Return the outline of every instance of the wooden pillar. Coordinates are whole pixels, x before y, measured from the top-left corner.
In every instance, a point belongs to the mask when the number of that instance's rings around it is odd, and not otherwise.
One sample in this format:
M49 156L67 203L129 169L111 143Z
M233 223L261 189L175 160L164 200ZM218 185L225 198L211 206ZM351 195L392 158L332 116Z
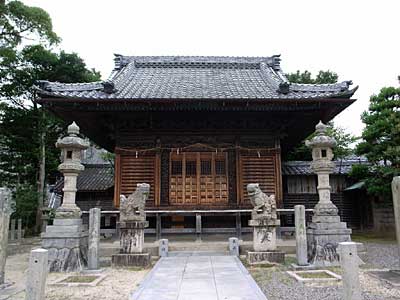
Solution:
M114 205L115 207L119 207L120 198L121 178L121 157L119 153L116 153L115 157L114 168L115 169L114 174Z

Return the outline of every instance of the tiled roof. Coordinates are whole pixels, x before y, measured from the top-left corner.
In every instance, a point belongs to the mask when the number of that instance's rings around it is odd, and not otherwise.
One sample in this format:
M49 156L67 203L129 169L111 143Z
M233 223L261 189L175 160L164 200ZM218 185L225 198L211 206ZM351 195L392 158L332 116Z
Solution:
M99 164L101 165L85 165L85 169L79 175L77 179L77 191L104 191L114 186L114 176L113 169L111 165ZM63 177L62 179L58 180L54 187L54 191L57 193L62 193L62 190L64 183Z
M282 163L282 175L305 175L307 176L316 174L310 169L310 161L289 161ZM335 168L333 172L334 175L345 174L349 174L351 170L353 165L360 164L364 164L368 163L365 158L358 158L354 157L349 159L337 160L335 162Z
M82 160L82 164L87 165L109 165L110 163L109 161L105 160L103 155L107 153L108 153L105 149L97 148L98 147L91 145L88 149L84 150L83 158Z
M347 81L335 84L299 84L289 83L280 66L280 56L264 57L218 57L154 56L128 56L116 55L115 62L115 68L109 79L101 82L68 84L43 81L38 82L37 89L42 98L49 97L58 97L80 99L108 99L112 100L125 99L252 99L297 99L330 98L338 97L343 98L350 98L357 88L349 89L351 82Z

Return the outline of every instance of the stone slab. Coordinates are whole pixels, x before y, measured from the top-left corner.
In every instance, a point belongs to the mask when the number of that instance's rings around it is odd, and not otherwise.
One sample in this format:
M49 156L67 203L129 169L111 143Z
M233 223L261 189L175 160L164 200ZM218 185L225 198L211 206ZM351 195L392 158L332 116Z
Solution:
M396 287L400 287L400 270L385 270L381 271L371 271L367 273L371 275L374 277L379 279Z
M13 299L13 295L14 296L21 293L23 290L24 292L24 287L18 286L13 283L5 283L4 285L0 285L0 300Z
M264 219L254 219L256 220L251 219L248 221L248 225L252 227L256 227L273 226L280 226L280 220Z
M262 264L271 263L284 263L285 259L285 254L284 252L276 251L256 252L252 252L250 250L247 254L247 260L250 265Z
M307 234L322 235L351 235L352 231L353 230L349 228L343 229L316 229L311 228L307 229Z
M94 287L96 286L108 276L105 274L91 274L91 276L96 276L97 278L91 282L63 282L67 279L72 276L77 276L75 275L68 275L61 278L51 283L49 283L49 285L58 286L78 287L81 286L89 286ZM80 275L83 277L86 275Z
M82 230L82 226L80 225L60 225L54 226L47 226L46 228L46 232L47 234L56 233L72 233L79 232L79 234Z
M149 222L147 221L123 221L118 223L120 228L124 228L141 229L146 228L149 226Z
M112 267L146 267L150 265L151 259L151 255L148 253L132 253L128 254L117 254L113 255L111 261Z
M61 226L78 225L82 225L82 219L71 219L59 218L55 218L53 221L53 225L56 226Z
M300 282L307 283L328 282L336 282L342 280L341 276L331 271L327 270L304 270L302 271L287 271L286 273ZM323 278L315 278L303 277L302 274L311 274L313 273L324 273L329 277Z
M63 239L74 238L86 238L88 237L88 233L87 231L83 231L81 232L45 232L41 234L42 239L47 238Z
M334 216L318 215L314 215L312 218L312 222L315 223L340 223L340 216Z
M309 270L313 270L318 269L318 267L314 265L309 264L307 265L299 265L294 263L293 262L290 266L292 270L297 271Z
M196 300L242 299L243 300L266 300L265 296L247 270L236 256L210 256L206 254L202 256L193 255L191 252L185 252L180 256L170 257L162 257L144 279L139 287L130 296L129 300L166 299L181 300L185 299Z

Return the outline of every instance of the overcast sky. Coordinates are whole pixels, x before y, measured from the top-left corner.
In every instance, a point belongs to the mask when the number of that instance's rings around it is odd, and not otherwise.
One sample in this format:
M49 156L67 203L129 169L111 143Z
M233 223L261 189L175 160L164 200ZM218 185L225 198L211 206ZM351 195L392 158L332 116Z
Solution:
M398 86L397 76L400 75L400 30L399 22L400 0L344 0L324 1L280 0L272 1L196 0L144 0L138 1L106 0L25 0L26 4L43 8L49 13L53 21L55 32L62 38L61 49L76 52L83 58L89 67L101 71L103 79L107 78L113 67L113 53L128 55L205 55L238 56L270 56L274 54L282 54L282 67L285 72L294 72L298 69L316 73L320 70L332 70L339 74L339 80L353 80L354 84L360 86L354 97L359 100L334 119L337 124L358 135L363 127L360 117L361 112L367 109L370 94L378 93L382 86Z

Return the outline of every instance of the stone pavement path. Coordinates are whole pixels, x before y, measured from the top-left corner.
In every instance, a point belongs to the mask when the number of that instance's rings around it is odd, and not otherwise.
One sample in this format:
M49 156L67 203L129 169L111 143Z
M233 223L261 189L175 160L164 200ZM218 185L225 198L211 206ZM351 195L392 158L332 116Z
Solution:
M131 300L148 300L152 299L163 300L253 300L266 300L265 296L246 269L237 257L233 256L219 256L213 253L184 253L180 255L161 258L156 264L153 269L147 276L140 286L130 297Z

